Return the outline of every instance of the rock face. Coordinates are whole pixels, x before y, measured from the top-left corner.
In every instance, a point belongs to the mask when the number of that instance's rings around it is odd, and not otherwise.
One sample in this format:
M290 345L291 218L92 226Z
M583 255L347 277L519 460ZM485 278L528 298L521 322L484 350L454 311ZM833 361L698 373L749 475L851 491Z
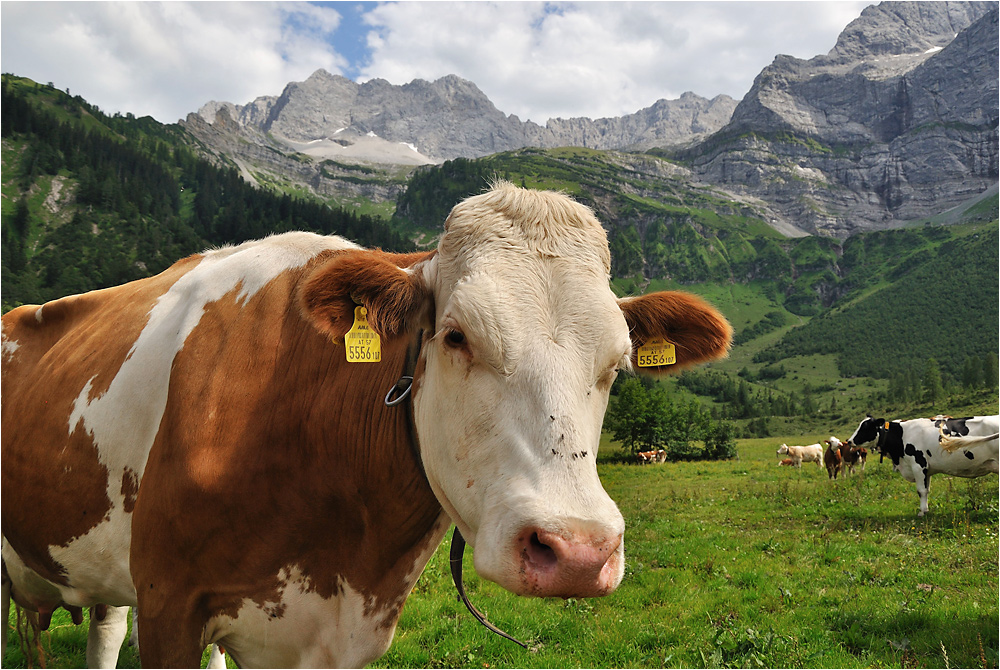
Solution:
M389 142L411 146L431 163L459 157L472 158L525 147L583 146L598 149L616 149L687 144L724 127L737 103L731 97L718 96L710 101L688 92L676 101L661 100L645 110L623 117L593 120L584 118L550 120L545 127L502 112L472 83L451 74L433 82L418 80L398 87L378 78L361 84L319 69L305 81L289 83L279 97L263 96L242 107L226 102L208 102L197 114L211 125L222 108L252 135L254 131L271 134L276 140L304 143L336 137L345 131L362 136L375 136Z
M728 96L721 95L709 100L687 91L679 99L669 101L661 99L652 106L626 116L593 120L588 118L558 119L549 120L546 125L545 146L578 146L609 150L644 150L655 147L666 147L694 143L726 125L738 103Z
M844 237L859 229L890 227L905 221L930 216L981 193L997 181L998 65L997 3L988 2L887 2L866 8L860 18L849 24L830 53L805 61L781 55L757 77L752 88L734 112L729 125L689 154L703 180L767 200L785 220L813 233Z

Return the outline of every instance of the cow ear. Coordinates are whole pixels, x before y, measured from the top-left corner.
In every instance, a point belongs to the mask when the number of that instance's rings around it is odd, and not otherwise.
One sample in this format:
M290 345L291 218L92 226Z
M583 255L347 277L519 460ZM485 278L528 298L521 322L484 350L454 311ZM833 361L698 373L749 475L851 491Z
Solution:
M633 298L622 298L619 303L629 328L633 346L633 365L639 371L649 373L671 373L693 365L727 356L732 340L733 329L723 315L711 305L699 297L688 293L677 291L663 291ZM675 346L676 363L668 366L638 368L637 363L637 352L644 343L657 338L662 338Z
M366 308L369 324L382 337L392 337L413 329L431 312L432 294L424 278L423 267L434 252L419 254L391 254L379 251L357 249L337 252L321 263L306 276L300 292L300 303L306 315L319 329L334 338L342 338L353 325L355 307L361 305Z

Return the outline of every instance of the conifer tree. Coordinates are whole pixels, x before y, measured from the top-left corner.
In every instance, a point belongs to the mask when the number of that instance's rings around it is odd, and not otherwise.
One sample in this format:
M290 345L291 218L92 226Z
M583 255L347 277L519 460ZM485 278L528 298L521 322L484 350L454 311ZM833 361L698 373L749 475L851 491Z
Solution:
M996 390L998 387L998 356L994 353L989 353L984 356L984 363L983 367L984 373L984 387L991 390Z
M925 372L923 381L924 401L933 403L940 400L945 396L939 365L935 358L931 358L926 361Z

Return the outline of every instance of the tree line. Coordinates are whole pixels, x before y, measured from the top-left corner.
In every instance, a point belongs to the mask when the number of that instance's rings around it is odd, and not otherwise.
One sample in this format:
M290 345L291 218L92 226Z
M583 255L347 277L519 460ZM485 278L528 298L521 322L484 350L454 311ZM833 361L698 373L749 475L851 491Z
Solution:
M642 451L664 449L668 461L707 460L725 460L736 456L736 428L731 422L716 419L696 401L676 403L670 399L665 389L643 378L629 376L616 386L617 390L605 416L605 429L612 434L614 440L620 442L628 455L633 456Z
M991 353L981 358L967 356L960 370L950 375L942 375L939 363L935 358L929 358L922 368L913 367L895 373L890 377L888 387L883 396L884 400L891 403L934 403L963 392L994 391L998 390L998 369L997 354Z

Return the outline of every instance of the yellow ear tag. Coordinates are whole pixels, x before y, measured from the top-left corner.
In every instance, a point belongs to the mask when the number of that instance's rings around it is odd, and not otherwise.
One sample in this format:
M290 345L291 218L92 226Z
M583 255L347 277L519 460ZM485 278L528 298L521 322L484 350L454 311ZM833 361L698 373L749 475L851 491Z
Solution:
M662 338L656 338L650 340L638 348L638 367L649 367L671 365L676 364L675 348L674 344L669 342Z
M355 309L355 320L350 330L344 335L347 362L351 363L366 362L380 362L381 356L380 337L370 326L367 319L367 308L358 305Z
M890 424L887 420L884 427L886 429L884 430L889 430L890 426Z

